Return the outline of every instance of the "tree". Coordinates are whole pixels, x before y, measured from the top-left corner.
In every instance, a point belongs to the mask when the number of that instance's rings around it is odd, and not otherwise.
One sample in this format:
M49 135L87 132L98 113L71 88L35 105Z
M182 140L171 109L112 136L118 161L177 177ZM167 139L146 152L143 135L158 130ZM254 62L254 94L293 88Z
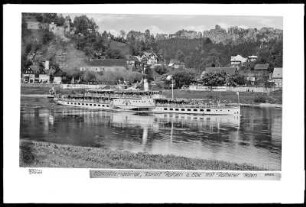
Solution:
M127 33L123 30L120 30L120 34L123 39L125 38L126 34Z
M183 52L179 49L180 50L177 50L175 57L175 58L181 62L185 62L184 61L185 56Z
M65 18L60 14L61 15L57 15L55 19L55 24L58 26L63 26L65 22Z
M93 72L89 71L85 71L82 75L82 77L81 77L83 81L88 82L92 82L96 81L96 74Z
M98 27L96 23L95 23L93 19L89 19L86 15L81 15L83 16L78 16L74 18L74 23L73 21L74 26L76 29L76 34L80 33L86 36L90 34L91 33L95 34Z
M45 45L51 41L55 37L53 33L48 31L44 31L42 38L42 44Z
M123 58L122 54L121 54L120 50L116 49L110 49L110 48L106 50L106 54L107 58L114 59L119 59Z
M245 77L243 75L237 74L233 74L235 75L232 75L228 78L227 83L227 85L232 86L238 86L245 85L246 83Z
M175 86L178 88L180 88L184 85L190 85L191 83L195 81L195 74L194 74L190 72L184 71L181 71L177 72L173 74L173 78L175 82Z
M162 75L168 72L167 68L163 65L161 66L157 65L159 66L157 66L154 68L155 72L159 74L160 75Z
M224 72L220 72L222 73L206 73L202 79L201 80L205 86L211 86L209 87L218 86L222 86L226 84L227 76L228 75Z

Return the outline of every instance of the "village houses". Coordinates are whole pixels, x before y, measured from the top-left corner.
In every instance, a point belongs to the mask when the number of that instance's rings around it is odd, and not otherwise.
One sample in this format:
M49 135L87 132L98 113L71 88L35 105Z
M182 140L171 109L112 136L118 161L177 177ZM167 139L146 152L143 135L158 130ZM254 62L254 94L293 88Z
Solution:
M271 79L271 73L269 70L269 64L267 63L265 64L257 64L255 65L253 70L249 70L239 71L239 73L245 77L248 82L252 85L256 85L254 84L256 83L260 85L263 85L267 80Z
M282 86L282 68L274 68L272 75L271 82L272 82L276 85L274 86L277 87L281 88Z
M231 66L235 67L239 67L238 68L244 65L245 65L245 63L249 62L253 62L257 60L258 57L254 55L249 56L246 58L244 58L244 57L240 55L235 55L237 56L231 56Z
M53 84L61 84L63 80L63 78L65 75L65 73L61 70L59 69L53 73Z
M127 70L127 63L125 59L97 59L95 60L91 60L86 62L86 65L80 67L80 71L88 71L97 72L114 71L123 70Z
M157 65L158 60L157 55L154 53L146 52L145 51L141 57L141 60L145 60L147 65L154 66L156 63Z
M231 66L238 67L242 66L247 62L247 58L245 58L240 55L235 55L237 56L231 56L231 61L230 59L231 63Z
M183 62L178 61L180 60L175 59L171 59L168 65L168 67L172 67L174 69L181 69L179 68L184 69L185 69L185 63Z
M35 81L35 72L30 68L26 68L28 69L23 70L22 75L22 82L25 83L34 83Z
M248 55L247 62L255 62L258 58L258 56L252 55L250 56L249 57Z

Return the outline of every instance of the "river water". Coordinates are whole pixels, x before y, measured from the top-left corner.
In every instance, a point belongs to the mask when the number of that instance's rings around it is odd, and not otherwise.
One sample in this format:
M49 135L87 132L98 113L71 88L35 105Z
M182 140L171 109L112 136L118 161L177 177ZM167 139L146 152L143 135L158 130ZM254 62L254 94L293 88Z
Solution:
M20 138L26 139L56 143L105 148L113 150L121 150L133 152L144 152L152 154L171 154L191 158L210 159L241 163L245 163L272 170L281 170L281 139L282 113L281 109L271 108L252 108L248 107L242 108L241 116L207 116L175 114L139 114L124 112L111 112L81 109L57 105L47 98L38 96L22 96L21 101L20 124Z

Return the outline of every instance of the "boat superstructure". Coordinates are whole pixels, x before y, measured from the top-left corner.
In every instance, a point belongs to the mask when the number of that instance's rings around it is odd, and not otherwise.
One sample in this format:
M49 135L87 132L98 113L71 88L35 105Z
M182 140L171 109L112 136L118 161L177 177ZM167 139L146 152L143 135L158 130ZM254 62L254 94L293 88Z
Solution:
M157 113L197 114L204 115L240 115L240 105L229 105L218 103L204 102L208 100L200 100L176 99L167 99L162 96L160 91L147 91L115 90L97 90L88 90L85 94L62 95L56 96L58 97L54 99L58 104L63 105L77 107L93 109L121 111L135 111Z

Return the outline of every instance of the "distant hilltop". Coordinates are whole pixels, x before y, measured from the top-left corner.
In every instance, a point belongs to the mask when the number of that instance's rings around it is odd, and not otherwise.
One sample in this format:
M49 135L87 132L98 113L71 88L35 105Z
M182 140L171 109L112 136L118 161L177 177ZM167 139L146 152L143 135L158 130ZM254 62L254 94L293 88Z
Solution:
M229 27L227 30L216 24L215 28L201 32L194 31L182 29L173 34L162 34L158 33L155 37L157 41L159 40L163 40L176 38L183 39L192 39L209 38L212 42L217 43L222 43L226 44L231 43L240 43L246 41L256 41L267 42L275 39L278 40L282 39L283 30L268 27L264 27L260 29L254 28L242 28L237 26ZM145 38L146 34L139 31L131 31L127 33L127 38L131 38L132 36L137 40L142 42Z

